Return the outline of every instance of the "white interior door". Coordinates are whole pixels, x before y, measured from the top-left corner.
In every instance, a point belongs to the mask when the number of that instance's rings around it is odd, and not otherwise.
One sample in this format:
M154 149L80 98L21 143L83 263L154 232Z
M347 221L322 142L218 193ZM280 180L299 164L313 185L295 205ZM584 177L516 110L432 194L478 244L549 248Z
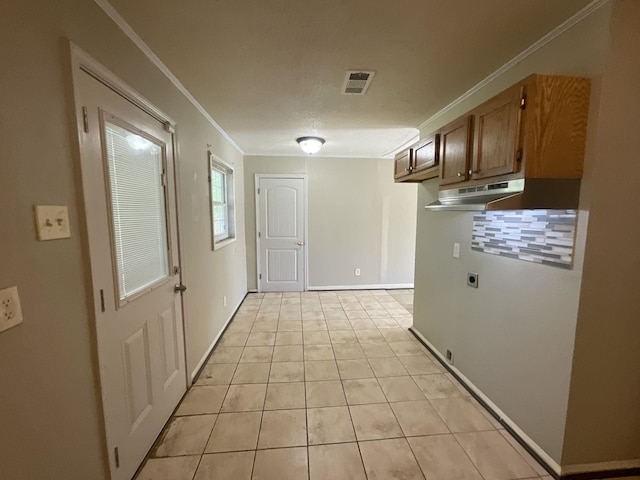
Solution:
M259 266L259 287L261 291L305 291L306 249L306 221L305 217L306 203L305 178L278 178L257 176L259 220L258 224Z
M181 282L174 271L179 272L172 136L160 122L94 78L83 72L76 77L76 102L81 116L86 108L86 124L80 126L81 163L95 303L101 383L111 474L111 479L130 480L186 389L181 293L174 293L174 285Z

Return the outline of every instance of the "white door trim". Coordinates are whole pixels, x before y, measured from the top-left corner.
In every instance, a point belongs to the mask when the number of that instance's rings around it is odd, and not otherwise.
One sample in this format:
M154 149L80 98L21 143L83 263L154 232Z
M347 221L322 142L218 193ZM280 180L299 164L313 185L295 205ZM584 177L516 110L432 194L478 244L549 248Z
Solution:
M88 74L164 125L166 131L172 134L172 143L173 159L177 230L177 251L180 269L180 282L184 279L184 264L180 198L177 138L175 122L171 117L156 107L139 93L80 48L69 41L67 53L68 67L71 73L71 81L76 128L77 133L76 154L80 164L82 135L84 128L84 118L79 100L80 94L78 85L80 76L84 73ZM94 357L99 363L99 356L97 349L99 331L96 322L101 312L101 303L100 292L93 283L93 275L89 273L88 286L91 294L92 306L89 310L91 320L96 327L93 334L96 338L96 342L92 347ZM105 390L102 386L102 375L100 370L99 382L100 396L103 403L98 407L102 412L101 418L104 431L103 451L105 464L111 478L109 443L109 433L104 407L106 403ZM187 389L192 383L187 367L187 336L186 321L187 315L186 292L181 301L182 315L182 324L184 344L184 356L185 374ZM89 241L86 223L83 232L84 242ZM83 205L80 211L81 215L88 215Z
M260 239L258 235L260 231L260 209L258 189L260 184L260 179L264 178L303 179L304 191L303 199L304 209L304 234L305 238L304 259L304 271L305 269L303 291L307 291L309 283L308 262L309 239L308 230L308 175L304 174L255 174L254 192L255 196L255 209L256 229L255 233L256 243L256 277L257 292L261 292L259 275L261 262L260 247Z

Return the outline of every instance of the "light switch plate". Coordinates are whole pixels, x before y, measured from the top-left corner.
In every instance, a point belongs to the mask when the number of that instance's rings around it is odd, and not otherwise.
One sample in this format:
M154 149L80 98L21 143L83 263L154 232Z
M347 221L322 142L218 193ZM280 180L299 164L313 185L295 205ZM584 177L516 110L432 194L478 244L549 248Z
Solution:
M37 229L38 240L42 241L66 238L70 238L70 231L68 214L68 210L67 206L43 206L39 205L34 207L35 218Z
M1 332L22 323L23 320L17 286L13 286L5 289L0 290L0 332Z
M455 258L459 258L460 256L460 244L456 242L453 245L453 257Z

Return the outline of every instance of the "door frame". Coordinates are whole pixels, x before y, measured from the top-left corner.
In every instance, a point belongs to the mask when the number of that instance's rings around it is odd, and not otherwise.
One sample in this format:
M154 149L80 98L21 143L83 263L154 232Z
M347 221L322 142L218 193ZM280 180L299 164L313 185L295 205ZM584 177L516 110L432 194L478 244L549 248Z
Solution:
M168 115L154 105L143 96L83 50L69 40L66 51L68 70L70 74L70 101L77 135L74 139L76 160L81 169L77 180L79 194L78 199L80 216L85 219L82 228L82 239L84 255L89 261L86 269L87 301L91 303L88 309L91 325L92 343L91 348L93 360L98 364L94 370L97 374L100 403L98 408L101 413L101 427L103 434L103 456L108 475L112 478L109 447L110 443L108 420L105 409L106 393L103 387L102 371L98 349L100 332L97 321L101 312L101 303L100 292L93 280L88 230L85 217L90 213L86 211L85 194L82 178L82 137L84 130L84 119L80 100L79 79L84 73L89 75L164 125L165 130L172 135L172 143L166 147L171 148L173 157L174 179L173 186L176 206L177 250L180 284L184 279L184 265L181 208L178 149L176 122ZM183 331L185 378L187 391L192 384L187 367L187 322L186 293L181 296L182 321L180 325Z
M303 261L304 267L303 291L307 291L309 283L308 254L309 241L308 228L308 175L304 174L255 174L254 192L255 196L255 212L256 228L255 232L256 246L256 277L257 292L261 292L260 277L259 279L261 261L260 248L260 244L261 240L258 235L260 231L260 200L258 191L261 179L265 179L269 178L274 179L280 178L285 179L302 179L304 190L303 194L304 234L304 257Z

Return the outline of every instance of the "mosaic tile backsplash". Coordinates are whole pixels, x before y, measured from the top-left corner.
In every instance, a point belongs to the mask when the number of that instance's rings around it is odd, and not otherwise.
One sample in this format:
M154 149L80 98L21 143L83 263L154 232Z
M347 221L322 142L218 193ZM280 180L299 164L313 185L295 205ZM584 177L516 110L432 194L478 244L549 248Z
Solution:
M474 214L473 221L472 250L568 269L572 267L577 212L573 210L523 210L521 211L490 211Z

